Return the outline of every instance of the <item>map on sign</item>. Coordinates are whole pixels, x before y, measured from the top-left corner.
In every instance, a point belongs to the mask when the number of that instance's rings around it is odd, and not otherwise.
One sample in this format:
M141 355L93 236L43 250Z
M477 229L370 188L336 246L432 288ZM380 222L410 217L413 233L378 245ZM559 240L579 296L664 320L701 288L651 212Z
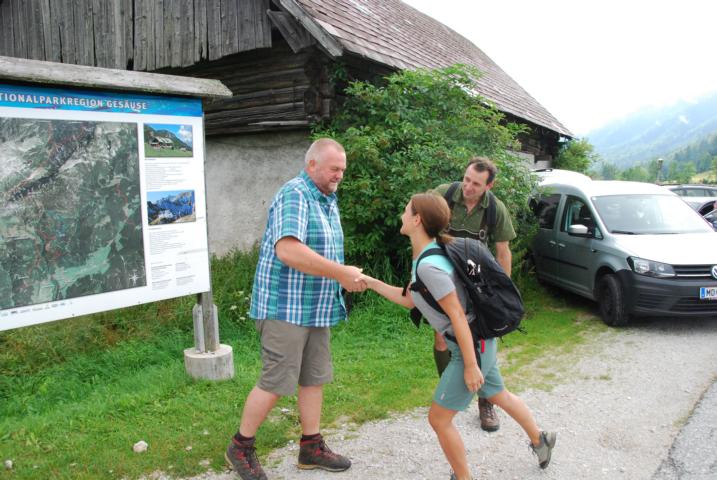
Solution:
M0 195L3 207L0 211L0 310L144 286L147 285L144 248L137 123L131 123L49 119L11 118L0 118Z

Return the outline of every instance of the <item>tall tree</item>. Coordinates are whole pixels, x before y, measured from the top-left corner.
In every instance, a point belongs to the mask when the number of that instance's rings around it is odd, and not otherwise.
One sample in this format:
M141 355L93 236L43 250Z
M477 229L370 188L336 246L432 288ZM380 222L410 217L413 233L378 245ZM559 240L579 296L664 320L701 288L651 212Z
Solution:
M608 162L601 162L597 168L597 170L594 174L594 176L600 179L607 180L616 180L620 178L621 173L619 168L615 164Z
M557 168L574 171L582 173L587 173L591 166L599 160L599 155L594 152L594 147L585 139L573 139L562 144L558 156L553 162L553 166Z
M643 182L649 182L654 181L654 177L651 177L648 169L641 165L637 165L627 169L622 172L621 177L624 180Z

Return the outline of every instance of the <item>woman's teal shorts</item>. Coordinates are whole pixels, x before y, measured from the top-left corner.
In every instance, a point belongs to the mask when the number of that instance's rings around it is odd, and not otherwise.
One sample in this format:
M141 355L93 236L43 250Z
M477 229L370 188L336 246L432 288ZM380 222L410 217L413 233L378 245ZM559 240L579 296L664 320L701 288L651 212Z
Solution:
M449 348L451 352L451 358L450 362L444 371L435 392L433 400L438 404L447 409L459 411L465 410L469 406L474 394L467 389L464 379L464 361L458 344L450 340L446 339ZM485 382L477 394L483 398L489 398L501 392L505 387L497 362L497 338L485 340L485 350L480 355L481 369Z

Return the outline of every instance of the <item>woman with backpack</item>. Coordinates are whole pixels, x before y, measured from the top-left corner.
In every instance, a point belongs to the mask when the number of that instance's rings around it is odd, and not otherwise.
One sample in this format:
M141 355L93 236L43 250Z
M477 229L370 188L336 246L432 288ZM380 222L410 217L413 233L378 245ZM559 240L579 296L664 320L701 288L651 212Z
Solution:
M499 406L520 425L530 438L530 446L538 458L540 469L548 466L556 439L556 433L540 431L531 412L523 401L505 388L497 363L497 338L481 340L476 349L469 325L474 319L472 313L466 314L467 294L447 256L431 255L423 259L418 267L422 283L446 314L433 309L418 291L406 296L402 287L392 286L364 274L357 281L365 281L368 287L389 300L407 308L416 307L435 330L445 335L452 355L450 362L441 377L428 413L428 420L452 469L451 479L466 480L471 478L463 441L453 422L454 415L468 407L475 394L479 392L492 403ZM428 193L412 195L402 215L400 233L409 237L413 255L412 282L416 280L416 259L427 250L452 241L452 237L443 234L449 222L450 211L443 197Z

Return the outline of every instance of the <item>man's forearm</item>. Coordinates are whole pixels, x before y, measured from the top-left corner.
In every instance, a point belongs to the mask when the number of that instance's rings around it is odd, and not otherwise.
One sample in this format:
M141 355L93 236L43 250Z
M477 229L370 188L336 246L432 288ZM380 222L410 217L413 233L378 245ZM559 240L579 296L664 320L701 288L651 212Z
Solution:
M336 280L340 283L342 287L349 291L363 291L365 288L365 282L355 282L361 274L361 269L354 266L347 266L330 260L317 253L294 237L285 237L276 242L275 249L277 256L282 263L294 269L310 275L319 276Z
M496 244L496 260L503 269L508 276L511 277L512 263L512 254L510 250L508 242L500 242Z
M319 276L335 279L338 273L337 271L342 265L336 262L330 260L317 253L300 241L292 237L286 237L279 240L275 246L277 257L286 265L294 269L310 275Z

